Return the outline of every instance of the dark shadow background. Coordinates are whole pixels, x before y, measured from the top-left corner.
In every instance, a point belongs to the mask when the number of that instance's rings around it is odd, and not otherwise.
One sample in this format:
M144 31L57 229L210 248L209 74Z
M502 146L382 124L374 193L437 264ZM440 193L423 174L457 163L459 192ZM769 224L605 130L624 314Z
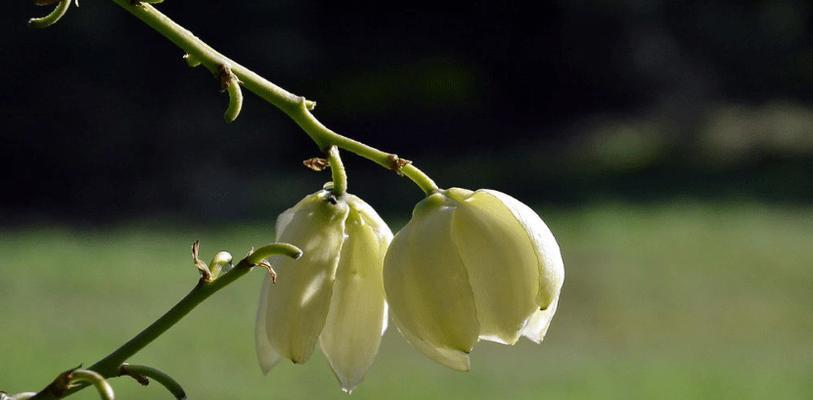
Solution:
M810 87L813 82L813 51L809 3L798 1L710 2L600 1L518 2L421 3L261 1L233 2L168 1L159 8L216 48L288 90L318 101L317 116L332 129L415 161L443 186L488 187L506 191L529 203L576 205L604 200L659 201L666 198L749 199L787 203L808 203L813 195L813 113ZM284 115L248 93L241 117L229 126L221 118L227 100L206 70L186 68L179 50L124 11L106 1L85 0L54 27L41 32L26 28L26 18L48 12L25 1L9 2L0 16L3 88L0 92L0 161L3 194L0 198L0 225L56 220L82 224L153 216L202 221L274 215L330 178L302 169L300 161L318 154L309 139ZM368 162L348 156L351 189L385 213L406 214L421 192Z

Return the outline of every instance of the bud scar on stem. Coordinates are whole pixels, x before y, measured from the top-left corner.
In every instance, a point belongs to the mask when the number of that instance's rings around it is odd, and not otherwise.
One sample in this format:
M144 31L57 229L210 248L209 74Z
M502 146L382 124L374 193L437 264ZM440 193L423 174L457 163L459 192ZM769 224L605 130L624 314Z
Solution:
M307 168L313 171L318 172L323 171L329 167L328 159L318 157L314 157L304 160L303 161L303 165Z

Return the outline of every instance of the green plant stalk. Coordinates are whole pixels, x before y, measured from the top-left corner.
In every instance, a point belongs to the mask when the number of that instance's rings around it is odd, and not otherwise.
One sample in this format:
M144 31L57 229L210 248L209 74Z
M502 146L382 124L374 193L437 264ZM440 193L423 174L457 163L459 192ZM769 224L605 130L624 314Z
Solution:
M127 375L135 377L140 376L144 378L149 378L165 387L176 399L180 400L187 399L186 394L182 387L173 378L162 371L148 366L131 364L123 364L120 368L120 376Z
M328 159L331 171L333 185L332 192L338 196L342 196L346 193L348 184L346 171L340 156L338 148L335 146L331 146L328 151Z
M293 245L278 243L262 247L243 259L229 272L214 280L209 282L201 278L196 286L180 301L162 316L130 340L110 354L86 369L96 372L105 378L120 376L120 366L131 357L149 344L178 322L199 304L215 293L238 279L247 273L264 259L276 254L297 258L303 253ZM68 390L61 396L56 396L53 392L46 389L39 392L33 399L39 400L64 398L87 386L87 382Z
M221 65L227 65L243 84L244 87L278 108L295 121L324 152L332 145L358 155L409 178L427 194L439 191L438 187L433 180L422 171L409 162L400 162L396 155L382 151L332 131L316 119L310 111L315 107L315 103L287 91L220 53L187 30L150 5L130 0L112 0L117 4L135 16L169 40L216 76Z
M75 371L71 372L71 382L81 382L92 385L96 388L102 400L114 400L115 396L112 388L108 382L101 375L94 371L80 369Z
M64 16L73 0L61 0L57 5L50 13L43 17L35 18L31 18L28 23L30 27L39 29L46 28L56 23Z
M187 315L194 308L213 294L241 277L251 269L248 265L241 263L230 272L211 282L200 281L186 296L165 314L133 338L112 353L89 368L107 377L118 376L120 365L133 355L142 349Z

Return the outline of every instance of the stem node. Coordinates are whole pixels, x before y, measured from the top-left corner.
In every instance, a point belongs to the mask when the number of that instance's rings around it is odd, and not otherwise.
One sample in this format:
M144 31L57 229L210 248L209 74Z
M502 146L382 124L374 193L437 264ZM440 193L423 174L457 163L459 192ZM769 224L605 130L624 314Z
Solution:
M403 169L408 165L412 164L412 161L405 159L401 158L395 154L391 154L387 157L390 164L390 169L400 176L404 176Z

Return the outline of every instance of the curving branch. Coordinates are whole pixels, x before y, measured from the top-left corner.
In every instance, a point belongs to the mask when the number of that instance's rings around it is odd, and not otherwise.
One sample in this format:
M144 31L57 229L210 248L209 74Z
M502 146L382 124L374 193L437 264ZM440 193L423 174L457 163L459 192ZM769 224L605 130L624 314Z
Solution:
M219 71L222 90L227 92L229 96L229 102L228 107L224 114L224 118L227 123L234 122L242 109L243 95L240 86L242 82L237 77L231 70L228 65L221 65Z
M28 23L30 27L40 29L49 27L59 21L66 13L71 4L72 0L61 0L53 10L48 14L42 17L29 19ZM55 3L55 1L45 0L34 1L36 5L49 5ZM77 7L78 7L78 0L74 0Z
M81 365L60 373L52 382L41 391L31 396L25 393L11 397L16 400L23 399L58 398L65 397L74 391L78 390L92 384L97 390L102 400L114 400L115 396L112 388L102 375L96 371L85 369L81 369Z
M129 376L133 378L143 385L149 384L149 378L150 378L162 385L178 400L184 400L187 398L184 389L172 377L162 371L152 367L142 365L130 364L125 363L120 366L120 376Z
M71 372L69 376L70 380L69 387L73 384L83 382L91 384L96 388L102 400L114 400L115 396L112 388L102 375L92 370L79 369Z
M298 247L285 243L274 243L262 247L248 255L229 271L216 279L207 280L202 276L197 285L181 300L161 317L113 352L87 369L103 378L117 377L121 375L121 367L125 361L145 347L183 318L197 306L213 294L240 278L257 266L270 267L266 259L275 255L280 255L295 258L301 257L302 252ZM70 395L94 382L87 380L71 385L70 377L73 372L79 370L78 367L60 374L57 379L33 397L34 400L53 399L60 399Z
M169 40L185 52L185 59L190 66L202 65L215 76L220 76L221 66L227 65L231 71L244 87L278 108L294 120L317 145L322 151L326 151L333 145L363 157L385 168L407 177L422 189L427 195L440 190L434 181L422 171L412 164L394 154L385 152L337 133L324 126L311 112L317 103L291 93L217 51L190 32L150 5L139 2L134 3L130 0L112 0L118 5L135 16Z

